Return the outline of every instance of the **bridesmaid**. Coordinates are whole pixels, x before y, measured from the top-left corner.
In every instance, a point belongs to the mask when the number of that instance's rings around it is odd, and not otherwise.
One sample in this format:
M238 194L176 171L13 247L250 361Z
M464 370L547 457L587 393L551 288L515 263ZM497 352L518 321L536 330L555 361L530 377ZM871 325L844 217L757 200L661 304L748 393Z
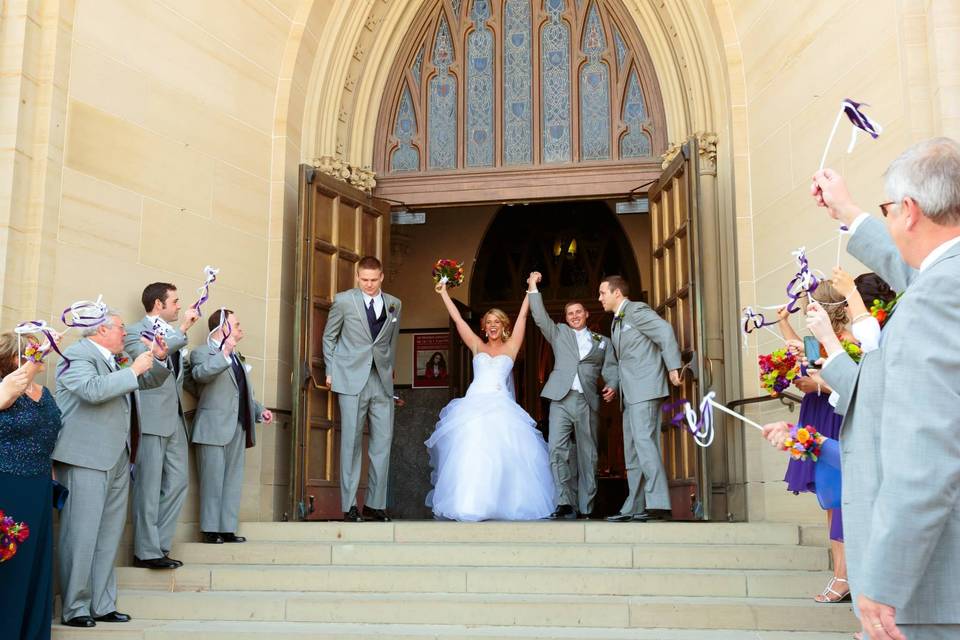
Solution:
M815 371L810 370L807 376L795 378L794 383L804 394L797 423L814 426L822 435L837 440L843 417L835 413L834 408L829 401L831 390ZM834 563L834 574L822 592L814 597L817 602L824 603L844 602L850 599L843 542L842 517L841 509L827 509L827 521ZM821 304L828 314L835 333L842 340L855 341L848 327L849 321L845 295L838 291L831 280L825 280L814 290L812 297ZM812 461L790 460L784 478L788 490L796 494L816 491L814 477L815 467ZM790 348L802 355L802 343L789 322L789 314L781 309L779 327Z
M50 639L53 613L52 580L53 531L51 457L61 426L60 412L51 393L35 381L36 375L45 369L42 363L27 362L19 365L23 358L16 333L0 333L0 445L0 508L17 521L24 521L30 529L29 537L20 546L15 556L0 565L0 627L6 640L46 640ZM25 336L20 340L23 348L37 343Z

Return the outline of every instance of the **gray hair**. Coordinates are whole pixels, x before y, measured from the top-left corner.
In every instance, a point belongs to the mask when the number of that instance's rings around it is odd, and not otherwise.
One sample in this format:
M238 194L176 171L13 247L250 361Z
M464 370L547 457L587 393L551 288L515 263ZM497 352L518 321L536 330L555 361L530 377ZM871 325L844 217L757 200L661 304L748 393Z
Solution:
M909 197L915 201L925 216L939 225L948 226L960 225L960 143L948 137L938 137L918 143L910 147L892 162L885 173L885 190L889 199L899 204L904 198Z
M104 326L108 328L114 328L114 317L121 317L121 313L117 310L113 308L108 308L104 322L90 327L86 327L82 329L81 334L82 337L89 337L95 335L99 326Z

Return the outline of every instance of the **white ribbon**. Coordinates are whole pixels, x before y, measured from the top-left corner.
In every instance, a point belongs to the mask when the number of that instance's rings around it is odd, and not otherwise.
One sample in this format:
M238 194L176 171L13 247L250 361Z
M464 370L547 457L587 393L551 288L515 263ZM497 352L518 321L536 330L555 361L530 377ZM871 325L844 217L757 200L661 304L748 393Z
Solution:
M699 417L689 402L685 402L683 408L684 418L688 431L692 434L697 445L704 448L709 446L713 441L715 434L713 408L718 409L762 431L762 426L755 422L715 401L715 392L711 391L704 396L699 406Z

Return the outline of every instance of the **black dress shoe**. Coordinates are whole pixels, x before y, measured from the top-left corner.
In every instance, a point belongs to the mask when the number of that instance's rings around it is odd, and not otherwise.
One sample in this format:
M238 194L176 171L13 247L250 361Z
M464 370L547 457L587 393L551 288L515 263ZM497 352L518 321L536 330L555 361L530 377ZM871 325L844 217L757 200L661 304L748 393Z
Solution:
M634 515L618 513L608 517L605 519L609 522L628 522L634 519Z
M135 556L134 558L133 566L138 568L161 569L173 569L178 567L182 564L165 557L148 559L141 559Z
M246 538L242 536L238 536L234 533L230 532L221 532L220 535L224 543L242 543L246 542Z
M67 620L61 620L62 624L67 626L83 628L91 628L96 626L96 623L92 617L88 616L80 616Z
M592 519L593 515L592 512L588 513L583 513L578 511L577 514L577 519L586 520Z
M576 519L576 513L572 506L565 504L556 507L555 511L548 516L548 519L554 520L563 519Z
M356 506L350 508L348 512L344 513L344 522L363 522L363 519L360 514Z
M650 509L634 515L632 520L639 522L645 522L664 521L669 519L671 514L671 510L660 510Z
M372 520L383 522L391 522L391 519L384 509L375 509L364 506L362 511L363 519Z
M130 622L131 618L128 614L121 613L114 611L101 616L99 616L92 618L97 622L120 623Z
M215 532L202 532L202 542L210 544L220 544L224 543L224 540L219 533Z
M165 558L170 561L176 563L177 567L179 567L183 566L183 562L179 560L175 559L169 557L169 552L164 552L164 558Z

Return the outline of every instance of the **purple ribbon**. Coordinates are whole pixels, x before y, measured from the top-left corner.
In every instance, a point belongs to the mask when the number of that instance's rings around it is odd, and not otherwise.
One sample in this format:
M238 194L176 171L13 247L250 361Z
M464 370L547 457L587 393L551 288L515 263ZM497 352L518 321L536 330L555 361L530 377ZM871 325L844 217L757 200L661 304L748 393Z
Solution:
M106 321L107 313L107 307L102 302L102 296L99 296L97 301L79 301L74 303L65 309L61 316L61 320L64 325L70 328L88 328L98 326ZM72 317L72 321L67 319L69 313ZM94 315L85 315L93 310Z
M205 281L203 285L197 290L201 297L192 306L198 313L198 314L202 316L201 306L209 299L209 288L212 283L216 281L218 272L220 270L209 265L204 267Z
M145 330L140 333L141 337L146 339L151 342L154 342L159 345L161 344L160 339L165 337L166 331L159 318L155 319L151 329Z
M43 351L44 357L51 348L62 360L64 365L61 373L69 369L71 361L59 350L57 343L51 331L43 321L33 320L19 323L14 330L18 335L30 333L40 333L45 336L48 341L49 347ZM28 332L28 327L33 329Z
M860 106L870 106L866 103L859 103L847 98L842 103L843 111L854 127L866 132L874 139L878 138L882 130L880 126L860 110Z
M799 310L799 299L805 295L812 294L819 285L819 281L809 268L809 263L804 248L800 248L795 254L799 265L799 269L795 276L788 284L786 288L786 292L789 300L786 306L787 311L792 314Z

